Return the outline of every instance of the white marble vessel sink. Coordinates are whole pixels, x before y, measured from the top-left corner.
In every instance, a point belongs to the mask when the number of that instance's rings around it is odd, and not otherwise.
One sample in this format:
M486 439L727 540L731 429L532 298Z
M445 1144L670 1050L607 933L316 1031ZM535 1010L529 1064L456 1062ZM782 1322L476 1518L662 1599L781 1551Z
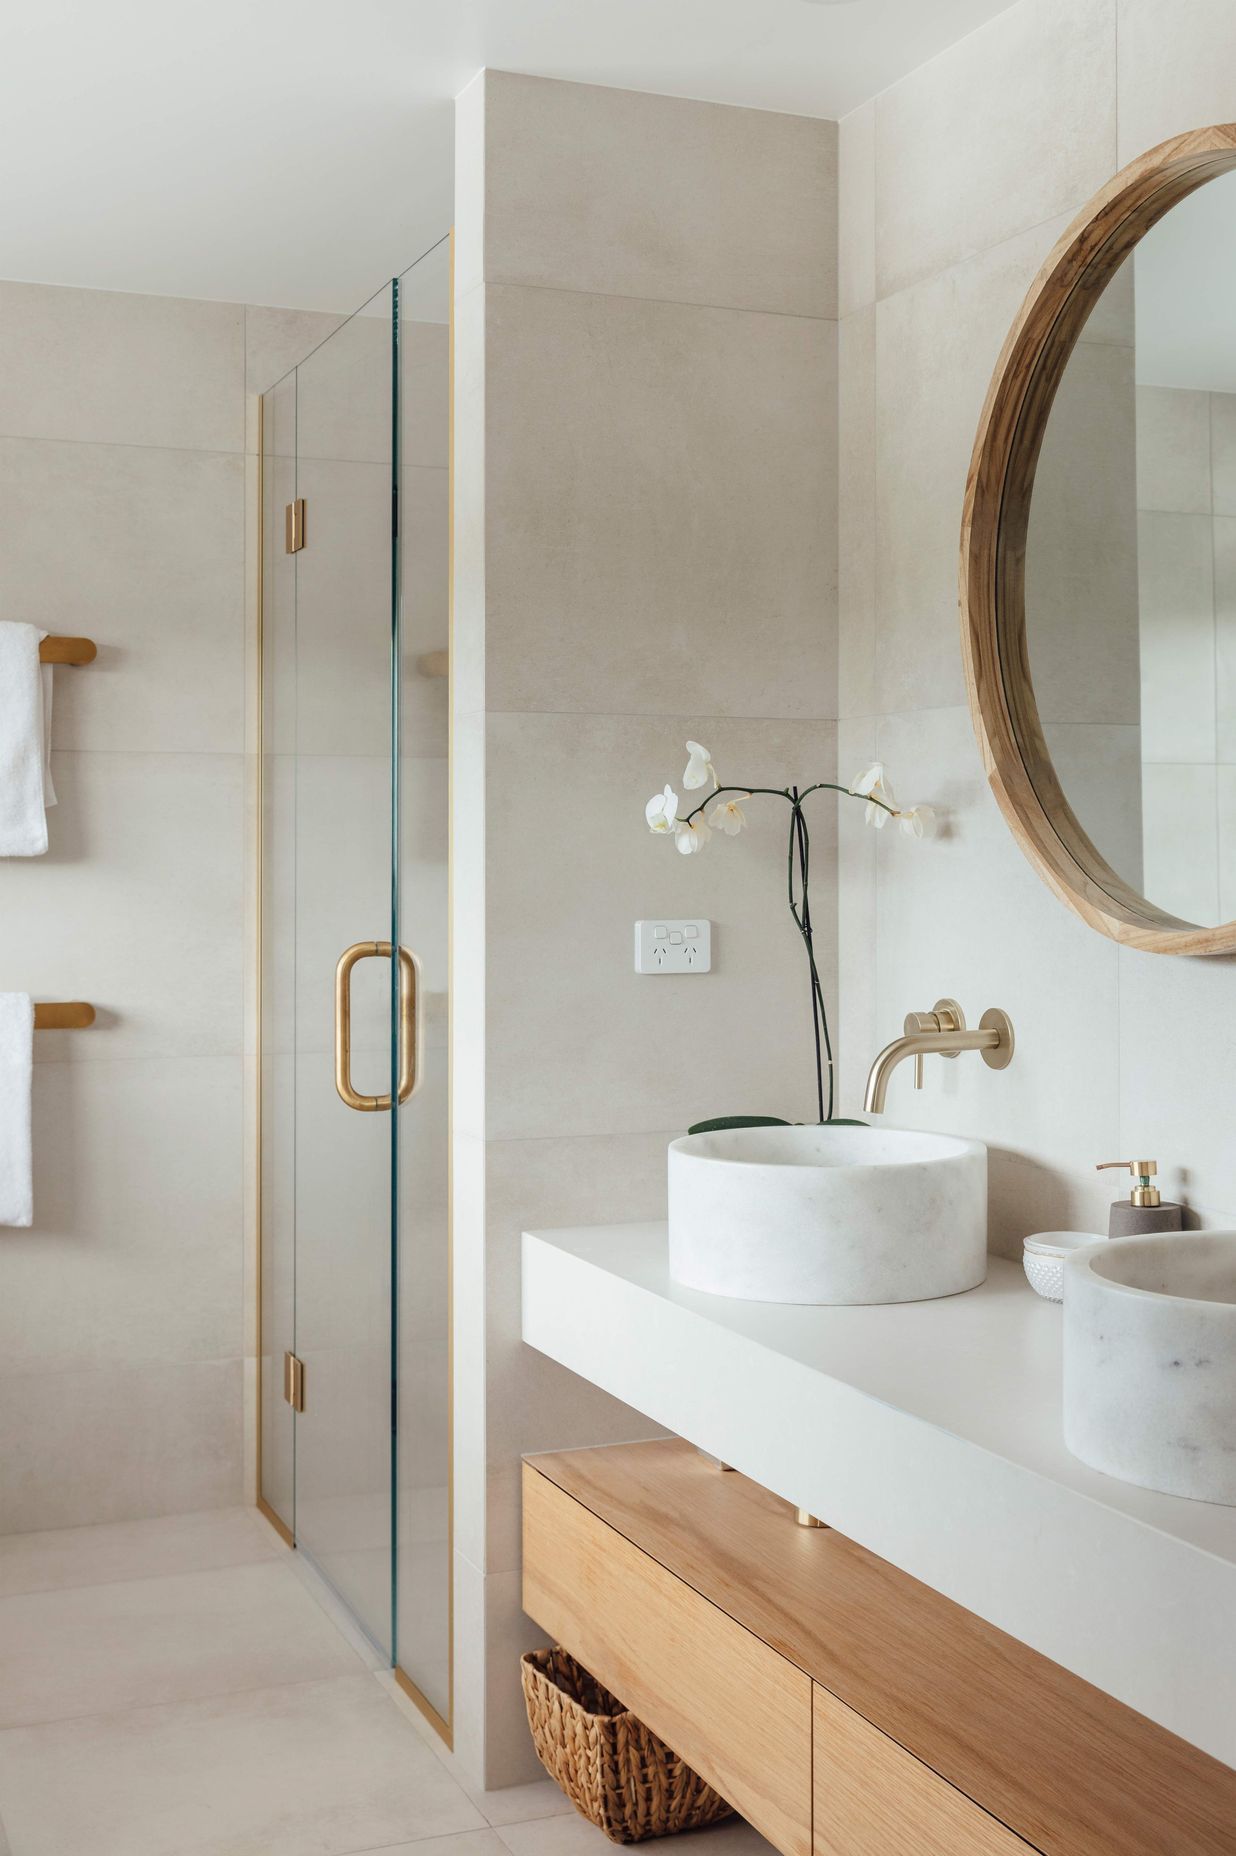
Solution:
M1084 1251L1066 1261L1064 1304L1064 1432L1066 1445L1080 1460L1110 1475L1155 1491L1236 1506L1236 1232L1191 1232L1122 1238Z
M747 1300L841 1305L905 1302L951 1295L977 1286L986 1276L987 1155L982 1144L944 1135L856 1126L803 1125L742 1128L684 1136L669 1148L669 1257L671 1278L683 1286Z

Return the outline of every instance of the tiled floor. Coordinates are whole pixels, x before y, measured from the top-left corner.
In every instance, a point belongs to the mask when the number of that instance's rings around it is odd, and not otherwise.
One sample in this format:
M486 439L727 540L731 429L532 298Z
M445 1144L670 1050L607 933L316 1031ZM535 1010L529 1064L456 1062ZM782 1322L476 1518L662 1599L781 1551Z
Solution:
M372 1658L313 1575L253 1512L241 1510L0 1538L0 1856L360 1856L602 1856L614 1847L580 1817L550 1782L470 1795L450 1774L427 1727ZM689 1837L683 1856L769 1856L767 1844L738 1820Z

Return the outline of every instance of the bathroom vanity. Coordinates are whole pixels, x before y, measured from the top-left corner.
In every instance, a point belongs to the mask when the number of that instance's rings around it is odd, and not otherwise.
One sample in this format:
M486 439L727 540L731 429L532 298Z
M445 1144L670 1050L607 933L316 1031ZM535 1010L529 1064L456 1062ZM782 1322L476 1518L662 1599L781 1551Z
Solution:
M669 1441L532 1459L525 1469L525 1605L530 1615L650 1723L783 1851L853 1856L1037 1849L1047 1852L1228 1851L1236 1844L1236 1509L1154 1493L1097 1473L1069 1454L1062 1439L1060 1309L1036 1298L1015 1265L992 1257L986 1283L966 1295L888 1307L790 1307L708 1295L671 1282L664 1224L532 1232L523 1239L523 1338L677 1435ZM863 1843L878 1808L912 1815ZM798 1507L829 1524L822 1530L796 1526ZM815 1819L801 1776L815 1765Z
M524 1609L697 1769L786 1856L1011 1856L1030 1851L1087 1856L1198 1856L1231 1850L1236 1814L1236 1774L832 1530L800 1528L784 1501L674 1439L533 1457L524 1464Z

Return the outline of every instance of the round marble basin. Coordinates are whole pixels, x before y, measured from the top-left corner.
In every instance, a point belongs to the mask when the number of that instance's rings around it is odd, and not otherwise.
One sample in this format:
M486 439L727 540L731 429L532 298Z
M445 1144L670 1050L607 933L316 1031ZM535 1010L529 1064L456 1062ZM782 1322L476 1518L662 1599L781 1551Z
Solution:
M1064 1303L1064 1434L1067 1447L1086 1464L1139 1487L1236 1506L1236 1232L1192 1232L1121 1238L1066 1259Z
M806 1125L742 1128L696 1134L676 1139L669 1148L669 1257L672 1280L693 1289L749 1300L840 1305L905 1302L951 1295L977 1286L986 1276L987 1155L982 1144L944 1135L882 1128Z

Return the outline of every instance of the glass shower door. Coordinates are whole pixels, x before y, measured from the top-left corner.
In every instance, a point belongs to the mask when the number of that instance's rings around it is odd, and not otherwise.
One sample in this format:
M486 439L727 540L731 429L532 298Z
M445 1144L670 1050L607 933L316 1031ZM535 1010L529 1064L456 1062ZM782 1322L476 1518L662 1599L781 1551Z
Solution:
M296 495L303 514L303 546L295 553L295 900L294 905L295 1353L303 1368L304 1402L295 1419L295 1536L389 1662L394 1659L394 1433L395 1117L388 1104L400 1086L399 989L389 947L396 943L393 757L394 499L393 382L395 304L392 284L328 338L296 370Z
M448 1740L451 1709L450 1220L448 1197L448 871L450 551L450 242L446 239L338 329L262 398L260 1089L260 1502L269 1519L317 1564L426 1714Z

